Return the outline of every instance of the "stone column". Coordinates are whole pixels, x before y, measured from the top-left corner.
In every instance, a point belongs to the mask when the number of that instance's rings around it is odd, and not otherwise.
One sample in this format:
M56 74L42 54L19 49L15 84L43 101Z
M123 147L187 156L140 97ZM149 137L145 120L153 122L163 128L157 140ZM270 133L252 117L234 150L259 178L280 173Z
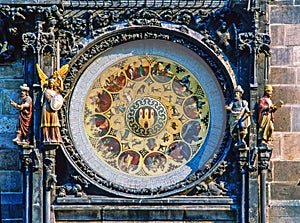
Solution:
M50 220L54 217L51 217L51 205L55 198L55 187L57 182L55 172L55 161L56 151L60 146L60 144L47 144L49 145L44 145L43 149L44 151L44 189L45 187L44 194L44 223L48 223L53 222Z
M33 174L41 169L40 166L40 161L35 151L34 146L26 144L24 145L19 145L20 151L20 157L22 165L22 169L24 178L23 184L24 198L25 205L23 211L24 215L23 216L23 221L26 223L35 222L33 221L32 220L32 214L33 210L32 208L33 202L32 195L33 197L35 192L34 188L34 184L31 183L33 178Z
M260 221L261 223L265 223L267 222L266 218L267 214L266 215L267 209L267 205L266 207L267 201L267 197L266 182L267 174L269 169L269 165L272 153L272 148L268 147L268 145L264 144L260 144L258 147L258 166L259 170L260 186L260 208L259 206L260 214Z
M32 156L33 146L19 146L20 148L20 156L22 164L23 177L24 177L23 183L24 199L25 205L23 211L23 220L25 223L29 223L31 222L30 217L31 219L31 194L32 188L30 183L32 176L31 174L32 172L33 159Z
M247 212L248 206L248 197L246 192L248 187L247 185L248 183L247 176L248 178L248 167L249 161L248 163L249 157L249 147L235 147L235 148L238 152L238 161L241 179L240 198L240 209L239 222L242 223L247 223L248 221L248 210Z

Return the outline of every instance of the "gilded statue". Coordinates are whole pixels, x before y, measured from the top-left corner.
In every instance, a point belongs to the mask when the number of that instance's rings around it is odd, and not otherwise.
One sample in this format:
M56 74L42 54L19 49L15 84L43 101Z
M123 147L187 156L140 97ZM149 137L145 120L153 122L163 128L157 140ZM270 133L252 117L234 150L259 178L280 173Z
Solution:
M58 111L62 106L64 99L61 94L63 90L63 79L68 70L69 66L65 65L58 70L54 72L53 76L48 77L41 69L38 64L36 65L41 82L41 86L43 94L42 93L41 101L42 105L41 124L43 139L43 144L54 143L61 143L62 141L60 131L60 127L61 127L58 115Z

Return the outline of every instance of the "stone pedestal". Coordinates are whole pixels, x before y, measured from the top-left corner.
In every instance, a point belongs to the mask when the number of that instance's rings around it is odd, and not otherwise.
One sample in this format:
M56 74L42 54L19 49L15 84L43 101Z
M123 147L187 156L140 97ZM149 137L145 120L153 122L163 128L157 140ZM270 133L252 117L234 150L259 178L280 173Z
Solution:
M187 196L178 197L155 199L135 199L111 198L96 196L91 196L78 198L73 196L57 198L57 203L53 206L56 218L56 222L70 221L74 222L93 221L101 222L108 221L115 222L113 221L131 222L136 221L179 221L177 222L190 221L237 222L237 218L236 211L237 207L234 199L227 197L202 196L196 197L185 197Z

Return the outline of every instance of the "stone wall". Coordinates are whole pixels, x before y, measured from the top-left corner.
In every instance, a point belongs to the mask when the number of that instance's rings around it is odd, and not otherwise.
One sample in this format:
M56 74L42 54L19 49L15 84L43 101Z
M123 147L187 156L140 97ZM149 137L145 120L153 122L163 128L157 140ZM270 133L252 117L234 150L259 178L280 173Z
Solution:
M274 87L273 101L283 100L285 103L281 109L277 111L276 115L271 168L268 181L268 202L269 206L268 215L268 222L273 223L296 222L300 222L300 40L299 36L300 28L300 0L275 0L270 3L268 10L272 53L270 67L269 83ZM2 222L22 222L23 192L22 184L23 178L20 168L19 151L17 146L12 143L12 140L15 136L15 128L18 116L17 112L9 103L10 98L17 100L19 93L19 87L23 82L23 68L21 60L12 64L0 65L0 72L0 172L1 216ZM0 3L7 3L7 0L0 1ZM16 3L25 1L10 1ZM44 3L48 1L39 1L39 3Z
M12 223L22 222L23 189L22 186L22 173L20 170L19 154L18 147L13 144L12 140L16 135L16 127L18 115L18 111L11 106L9 102L9 99L18 100L19 94L19 86L23 83L22 66L21 62L17 62L12 64L0 66L0 161L0 169L1 203L1 212L2 222L5 223L11 222Z
M269 7L270 31L272 41L271 46L272 52L269 82L274 88L273 101L283 100L285 103L282 109L278 110L276 114L274 140L273 145L272 166L272 170L269 181L269 222L275 223L290 222L300 222L300 186L299 182L300 178L300 40L299 36L300 28L300 1L275 1L271 3Z

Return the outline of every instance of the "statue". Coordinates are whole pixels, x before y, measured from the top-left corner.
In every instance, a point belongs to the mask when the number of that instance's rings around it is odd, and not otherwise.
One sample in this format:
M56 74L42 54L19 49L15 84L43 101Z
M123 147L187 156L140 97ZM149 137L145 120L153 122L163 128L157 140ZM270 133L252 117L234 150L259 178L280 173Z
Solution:
M54 72L53 76L49 77L42 71L38 64L36 64L39 76L41 80L41 85L43 93L41 100L42 105L41 124L42 131L43 137L43 144L54 143L61 143L62 141L60 131L60 124L58 115L58 111L61 107L63 103L64 99L61 94L63 90L63 79L65 74L68 70L68 65L63 66L59 71Z
M219 28L216 30L216 34L219 46L228 52L232 51L232 47L231 44L235 44L234 43L237 37L237 33L235 24L234 23L229 26L227 24L225 21L221 20L221 24Z
M24 84L20 86L21 91L21 95L18 103L17 103L12 100L10 100L10 104L19 111L19 119L17 127L17 135L15 139L13 139L13 142L17 144L30 144L31 130L31 126L32 106L32 100L30 96L29 97L29 92L30 88L26 85L28 84Z
M248 107L248 103L246 100L242 100L242 96L244 92L240 85L238 85L234 90L234 98L230 103L230 104L225 106L226 110L231 112L230 115L230 133L236 143L235 142L235 146L242 147L247 147L247 145L245 141L245 138L248 132L247 128L249 127L251 123L250 118L251 113Z
M273 90L272 86L268 85L266 85L264 91L264 96L260 99L258 109L258 141L263 144L270 144L271 140L272 140L272 136L274 129L274 115L275 111L283 105L283 101L280 101L274 105L271 99Z
M76 184L68 183L61 186L56 187L58 188L58 196L61 197L65 197L67 195L75 195L75 197L82 197L84 195L84 191L83 193L82 188L80 184Z

